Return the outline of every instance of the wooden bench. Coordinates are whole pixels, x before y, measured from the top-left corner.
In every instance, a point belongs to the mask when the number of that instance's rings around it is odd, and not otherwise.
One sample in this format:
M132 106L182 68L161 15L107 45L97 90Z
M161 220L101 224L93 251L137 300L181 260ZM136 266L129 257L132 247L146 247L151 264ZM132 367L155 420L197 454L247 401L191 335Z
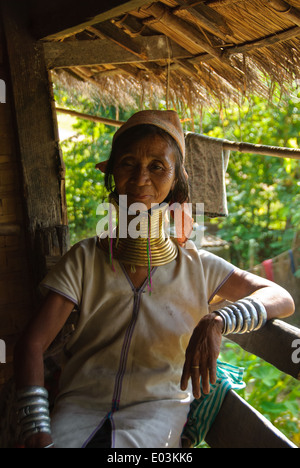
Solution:
M206 437L207 444L212 448L298 448L289 440L263 416L232 390L230 390L226 397L219 413ZM281 371L299 380L300 380L300 363L293 362L292 355L295 350L293 344L296 340L300 340L300 329L290 325L280 320L274 320L267 323L265 327L258 331L253 333L242 335L229 335L228 338L239 345L245 350L259 357L273 365Z

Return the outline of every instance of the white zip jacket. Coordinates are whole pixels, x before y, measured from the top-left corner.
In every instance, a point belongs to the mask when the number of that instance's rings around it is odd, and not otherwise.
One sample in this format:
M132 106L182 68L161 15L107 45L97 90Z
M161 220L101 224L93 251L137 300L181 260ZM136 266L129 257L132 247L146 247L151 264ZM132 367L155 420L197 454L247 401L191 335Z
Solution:
M113 427L113 448L165 448L180 447L180 437L193 398L191 388L184 392L180 390L180 382L187 346L192 333L201 318L209 312L209 302L235 269L230 263L206 251L198 251L190 244L188 249L179 247L178 257L169 264L154 268L152 272L153 291L150 295L147 289L147 280L138 291L134 288L122 265L114 260L115 273L110 267L108 255L97 245L97 236L80 242L73 247L44 279L42 286L66 296L79 306L80 316L76 330L67 344L60 384L60 390L52 416L52 433L56 447L69 448L84 447L108 417Z

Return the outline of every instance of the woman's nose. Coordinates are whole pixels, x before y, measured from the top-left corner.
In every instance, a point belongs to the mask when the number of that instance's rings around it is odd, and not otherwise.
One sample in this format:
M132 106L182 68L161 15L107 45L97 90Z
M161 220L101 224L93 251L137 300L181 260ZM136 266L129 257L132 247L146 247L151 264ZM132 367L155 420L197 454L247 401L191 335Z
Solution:
M138 186L149 184L150 181L149 172L148 168L139 166L141 167L136 167L132 178L135 184L140 185Z

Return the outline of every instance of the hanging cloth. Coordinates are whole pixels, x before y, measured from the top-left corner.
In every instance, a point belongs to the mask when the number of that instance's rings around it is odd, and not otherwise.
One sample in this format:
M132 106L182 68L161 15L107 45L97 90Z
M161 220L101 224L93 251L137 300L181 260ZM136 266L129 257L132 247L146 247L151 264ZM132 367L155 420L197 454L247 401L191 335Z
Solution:
M223 140L193 133L187 133L185 139L186 150L185 167L188 174L190 191L190 195L193 205L193 214L196 214L195 204L204 203L204 214L210 217L223 217L228 215L226 188L226 171L228 166L230 151L223 149Z
M204 394L198 399L193 401L191 405L187 421L183 431L182 436L190 440L196 449L205 438L213 423L220 409L227 394L230 389L241 389L246 386L243 380L244 369L217 360L217 379L216 384L212 385L211 384L210 393L206 395Z
M264 268L264 269L267 279L274 282L273 264L273 260L272 259L268 259L264 261L263 260L262 264Z

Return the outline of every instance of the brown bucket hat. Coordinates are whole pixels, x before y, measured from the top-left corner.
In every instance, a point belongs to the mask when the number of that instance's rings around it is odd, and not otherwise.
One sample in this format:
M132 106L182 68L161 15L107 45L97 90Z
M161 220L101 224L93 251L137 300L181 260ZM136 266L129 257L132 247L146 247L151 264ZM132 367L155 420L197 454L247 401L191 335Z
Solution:
M180 120L178 115L176 111L145 110L136 113L125 123L121 126L115 134L113 140L113 142L122 134L127 130L138 125L147 124L156 126L162 129L168 133L177 143L181 151L184 161L185 153L185 143L184 134Z

